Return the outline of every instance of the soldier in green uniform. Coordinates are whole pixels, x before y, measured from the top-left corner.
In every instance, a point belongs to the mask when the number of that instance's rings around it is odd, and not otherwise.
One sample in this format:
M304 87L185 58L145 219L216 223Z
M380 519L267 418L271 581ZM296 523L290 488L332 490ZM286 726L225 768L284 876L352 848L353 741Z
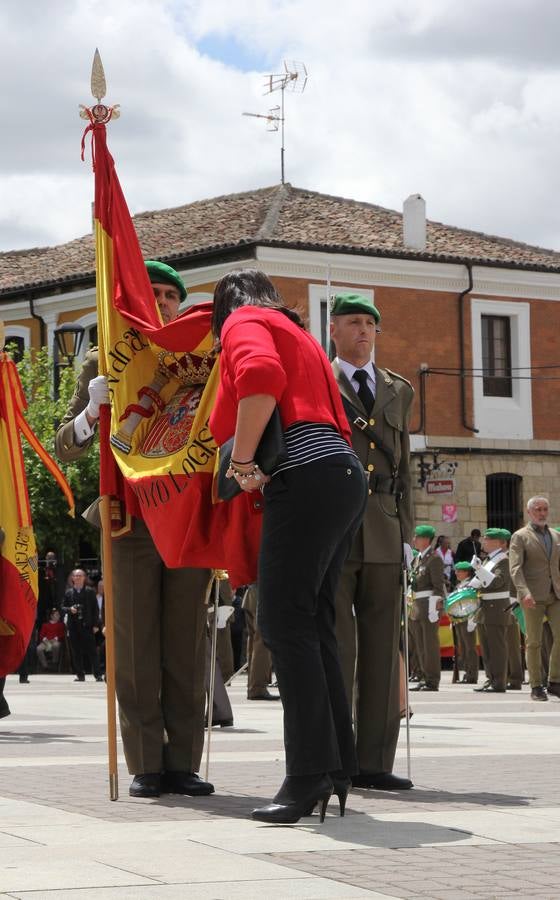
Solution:
M336 630L347 695L351 705L355 702L355 723L357 750L360 772L352 781L358 787L395 790L412 788L412 781L392 774L400 724L399 677L399 641L401 614L401 576L403 561L403 544L410 541L413 522L408 430L413 391L410 383L396 373L376 367L372 359L380 313L369 299L358 294L339 294L334 299L331 315L331 336L338 354L332 365L352 429L353 446L369 478L369 497L364 517L341 575L336 598Z
M414 600L410 617L422 672L422 679L410 691L438 691L441 675L441 665L439 635L439 615L445 595L443 559L436 552L432 543L435 536L435 528L426 524L420 524L415 527L414 546L419 552L413 561L411 569L411 584Z
M134 777L129 789L130 796L157 797L161 792L180 793L194 796L211 794L215 788L196 774L200 764L204 740L206 591L211 574L205 569L170 569L165 566L143 521L133 518L131 531L112 541L112 569L114 590L116 686L124 751L129 771ZM101 404L108 401L107 379L98 375L98 353L95 349L87 352L72 400L55 437L56 455L64 462L71 462L87 451L93 440ZM146 265L164 324L175 318L186 290L178 272L163 263L148 260ZM88 519L99 524L98 514Z
M469 585L480 591L481 603L479 611L475 614L487 677L487 681L480 687L473 689L478 692L502 693L506 691L508 667L507 631L511 616L509 609L510 603L510 571L507 546L512 534L506 529L500 528L487 528L482 539L482 547L487 556L483 563L476 557L471 561L476 575L469 581Z

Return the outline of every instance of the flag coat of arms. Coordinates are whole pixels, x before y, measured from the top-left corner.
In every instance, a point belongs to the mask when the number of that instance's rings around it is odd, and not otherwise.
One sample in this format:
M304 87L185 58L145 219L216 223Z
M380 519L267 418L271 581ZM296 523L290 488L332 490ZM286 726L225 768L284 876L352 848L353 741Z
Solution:
M196 305L165 326L161 321L139 243L107 145L105 124L96 123L91 125L95 178L95 219L99 353L99 372L107 376L110 398L110 422L106 405L100 409L101 458L100 492L124 500L127 514L143 518L166 565L227 569L234 584L248 583L256 579L256 562L260 533L259 501L245 494L226 504L218 501L214 487L218 449L207 424L219 383L219 360L212 352L211 303Z

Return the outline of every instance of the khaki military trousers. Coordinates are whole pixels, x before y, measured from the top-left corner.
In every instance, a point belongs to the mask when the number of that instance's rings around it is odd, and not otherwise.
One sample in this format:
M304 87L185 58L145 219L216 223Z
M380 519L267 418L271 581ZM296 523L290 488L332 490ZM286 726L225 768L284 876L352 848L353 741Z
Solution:
M549 672L545 674L550 682L560 683L560 600L551 592L546 601L538 601L535 608L524 609L526 624L526 646L527 664L531 687L536 687L543 684L541 661L541 650L543 627L543 620L546 614L553 637L553 645L550 653Z
M441 677L441 661L439 637L439 621L434 623L429 621L428 614L429 598L415 599L413 608L414 636L423 680L431 688L438 688Z
M460 666L465 672L467 682L474 683L478 682L479 664L479 659L476 648L476 630L470 631L468 629L466 620L463 622L458 622L453 625L455 632L460 658Z
M133 519L133 532L112 542L112 562L115 614L115 641L116 687L121 731L126 761L130 774L158 772L162 770L194 772L199 768L204 740L206 591L210 576L209 570L200 569L169 569L163 564L147 528L142 521Z
M253 699L266 693L271 679L272 664L270 652L265 645L257 623L257 607L258 593L256 583L248 587L243 600L243 608L247 633L247 640L246 655L248 670L247 698Z
M478 627L478 633L482 650L484 666L487 678L495 689L506 690L508 665L507 634L507 625L481 623Z
M360 771L372 773L392 772L400 726L399 679L399 643L401 612L401 567L397 564L370 564L349 560L343 566L336 594L336 632L346 692L351 706L355 689L355 727L358 759Z
M508 667L508 682L514 686L522 686L524 679L524 673L522 660L520 630L518 623L512 616L512 621L508 624L506 637L507 643Z

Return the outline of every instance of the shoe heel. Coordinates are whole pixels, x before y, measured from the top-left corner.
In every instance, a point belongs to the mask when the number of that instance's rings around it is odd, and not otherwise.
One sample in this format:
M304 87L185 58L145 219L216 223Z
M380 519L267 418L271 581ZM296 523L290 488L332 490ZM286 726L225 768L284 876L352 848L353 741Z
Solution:
M327 807L330 799L331 793L319 798L320 808L320 823L323 823L325 818Z
M340 817L344 817L345 813L346 803L349 791L348 787L344 789L336 791L339 803L340 811Z

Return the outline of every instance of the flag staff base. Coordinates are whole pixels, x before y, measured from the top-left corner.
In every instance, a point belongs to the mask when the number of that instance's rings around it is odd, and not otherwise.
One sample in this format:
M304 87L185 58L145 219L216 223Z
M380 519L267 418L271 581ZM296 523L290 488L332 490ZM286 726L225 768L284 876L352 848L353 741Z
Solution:
M109 777L110 796L110 800L114 801L118 800L118 774L112 772Z

